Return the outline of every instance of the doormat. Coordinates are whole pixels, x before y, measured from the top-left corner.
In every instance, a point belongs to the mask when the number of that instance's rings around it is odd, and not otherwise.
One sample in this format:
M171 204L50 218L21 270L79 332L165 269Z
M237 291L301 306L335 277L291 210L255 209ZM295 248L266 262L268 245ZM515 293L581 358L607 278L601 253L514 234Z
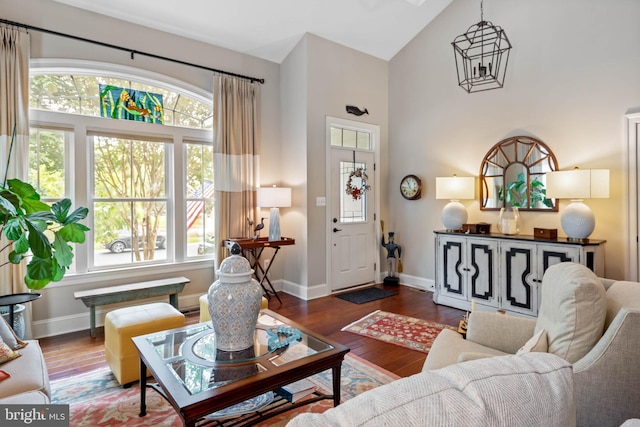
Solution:
M357 304L362 304L380 299L399 294L396 292L374 287L369 288L362 289L355 291L349 292L337 295L338 298Z
M342 331L346 331L354 333L422 352L428 353L435 338L445 328L457 330L457 327L452 326L392 313L377 310L341 329Z

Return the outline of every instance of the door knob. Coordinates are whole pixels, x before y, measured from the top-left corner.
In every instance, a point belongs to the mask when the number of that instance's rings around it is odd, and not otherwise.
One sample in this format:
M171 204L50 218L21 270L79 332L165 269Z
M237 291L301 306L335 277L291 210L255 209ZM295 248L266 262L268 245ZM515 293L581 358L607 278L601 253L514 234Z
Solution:
M334 234L335 233L343 230L341 229L339 229L334 227L333 230Z

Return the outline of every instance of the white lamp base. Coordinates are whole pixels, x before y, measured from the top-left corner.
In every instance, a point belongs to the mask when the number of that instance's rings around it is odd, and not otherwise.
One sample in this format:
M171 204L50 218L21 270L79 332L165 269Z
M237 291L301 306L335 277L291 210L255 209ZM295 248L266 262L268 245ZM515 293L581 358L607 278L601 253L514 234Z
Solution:
M277 241L281 240L280 217L279 212L279 208L271 208L270 211L269 235L269 241Z
M561 218L561 224L564 231L569 239L586 239L593 231L595 227L595 218L591 209L580 200L572 200L570 204L564 209Z
M441 217L443 225L445 226L447 230L460 230L463 224L467 222L468 216L466 208L457 200L453 200L443 208Z

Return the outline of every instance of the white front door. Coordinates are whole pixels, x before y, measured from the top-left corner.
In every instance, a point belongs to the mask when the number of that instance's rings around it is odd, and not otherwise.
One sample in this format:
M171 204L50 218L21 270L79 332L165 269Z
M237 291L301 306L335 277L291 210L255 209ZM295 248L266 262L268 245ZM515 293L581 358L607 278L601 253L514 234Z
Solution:
M334 123L329 131L333 133L333 141L330 151L330 167L328 211L329 215L329 256L331 289L334 291L363 284L372 283L376 281L376 268L378 253L375 212L375 153L371 151L374 138L371 134L363 135L371 130L357 130L338 127ZM335 141L338 134L344 135L346 143L338 146ZM356 142L353 148L348 141L352 139L355 141L360 139L360 145ZM370 141L367 149L357 148L366 145L366 137Z

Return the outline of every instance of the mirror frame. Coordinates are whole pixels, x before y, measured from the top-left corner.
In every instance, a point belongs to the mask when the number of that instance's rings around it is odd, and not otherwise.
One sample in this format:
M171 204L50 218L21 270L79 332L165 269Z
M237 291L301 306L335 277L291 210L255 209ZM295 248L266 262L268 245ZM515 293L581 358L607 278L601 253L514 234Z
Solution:
M500 177L505 184L505 172L512 165L520 164L527 172L527 195L531 194L531 182L537 177L558 169L556 157L546 144L532 137L526 136L516 136L504 139L493 146L487 153L482 162L480 170L480 210L499 210L507 205L505 199L500 206L492 207L486 207L489 193L487 178L493 178ZM547 208L517 207L522 211L558 212L558 204L555 199L551 199L552 206ZM539 166L546 161L548 168L545 172L532 172L531 168ZM488 175L489 168L498 169L499 173Z

